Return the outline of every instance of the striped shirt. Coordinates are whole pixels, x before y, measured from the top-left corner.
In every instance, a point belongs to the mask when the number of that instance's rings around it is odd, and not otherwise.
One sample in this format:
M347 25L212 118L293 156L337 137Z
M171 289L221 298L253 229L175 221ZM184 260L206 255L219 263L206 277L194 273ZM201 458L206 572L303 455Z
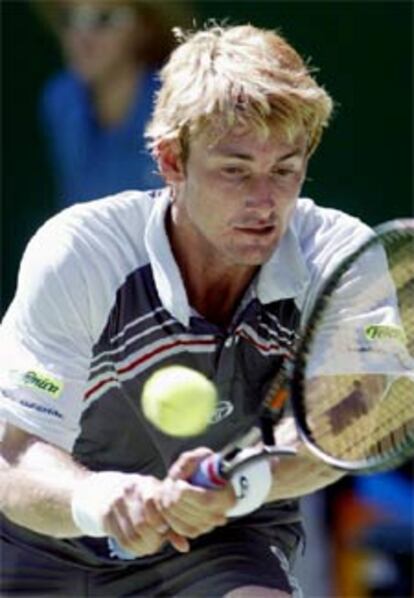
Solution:
M93 470L114 470L164 476L169 465L181 451L198 446L209 446L216 450L245 430L275 372L291 354L297 332L308 311L319 285L351 246L370 230L356 219L337 211L318 207L309 199L300 199L290 226L276 250L252 282L227 329L210 323L192 309L166 233L165 216L170 200L167 189L151 193L128 192L69 208L47 222L31 240L22 261L16 295L3 321L0 338L0 417L72 453L81 462ZM200 370L216 383L219 393L219 403L211 424L203 435L189 439L171 438L158 431L145 420L140 406L140 395L144 383L157 368L171 364L180 364ZM299 519L296 502L268 504L247 519L250 526L255 521L278 523ZM49 540L55 546L74 546L77 541ZM33 542L48 543L31 532L21 532Z

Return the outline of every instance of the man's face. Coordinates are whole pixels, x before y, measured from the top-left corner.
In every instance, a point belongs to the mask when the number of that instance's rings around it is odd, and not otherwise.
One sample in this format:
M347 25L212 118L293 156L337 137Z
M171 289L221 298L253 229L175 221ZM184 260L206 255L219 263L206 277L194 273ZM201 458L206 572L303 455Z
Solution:
M229 265L256 266L264 263L270 256L288 227L305 176L307 163L305 133L298 133L293 141L288 141L285 135L273 129L264 140L256 131L234 130L214 142L209 141L210 137L204 132L191 141L183 179L176 187L177 194L173 209L173 218L196 244L197 250L212 254L213 259L219 259Z

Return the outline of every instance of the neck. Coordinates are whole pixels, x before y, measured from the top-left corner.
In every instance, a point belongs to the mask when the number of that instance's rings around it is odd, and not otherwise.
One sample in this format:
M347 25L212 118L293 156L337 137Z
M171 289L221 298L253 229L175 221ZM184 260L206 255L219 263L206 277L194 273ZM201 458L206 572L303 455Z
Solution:
M209 321L223 327L227 327L230 323L239 303L248 287L257 270L256 266L242 266L226 263L221 259L217 259L217 255L213 249L209 252L205 250L205 244L201 250L195 234L193 238L194 242L190 242L188 234L182 234L180 225L172 222L171 215L167 220L167 228L173 253L183 279L190 305Z
M134 100L137 84L142 74L137 68L136 64L128 64L120 68L110 76L96 82L92 86L92 92L96 114L99 123L103 126L109 126L117 124L124 119Z

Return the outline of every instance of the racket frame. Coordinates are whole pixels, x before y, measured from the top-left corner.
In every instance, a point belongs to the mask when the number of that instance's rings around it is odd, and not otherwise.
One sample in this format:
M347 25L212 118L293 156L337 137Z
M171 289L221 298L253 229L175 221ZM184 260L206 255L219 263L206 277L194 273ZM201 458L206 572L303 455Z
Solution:
M328 300L336 286L339 279L360 256L372 247L382 244L382 239L392 239L393 233L396 240L406 235L414 244L414 219L398 219L380 225L373 230L373 235L368 239L355 251L343 259L341 263L329 277L323 286L304 326L304 332L300 338L293 366L292 376L290 380L290 402L300 438L313 454L334 468L352 473L367 474L390 469L397 467L414 455L414 435L386 456L373 456L368 459L362 459L354 461L336 458L323 450L315 441L311 430L307 422L303 388L304 390L304 378L308 353L307 349L314 336L317 326L325 310ZM387 244L382 245L386 248Z

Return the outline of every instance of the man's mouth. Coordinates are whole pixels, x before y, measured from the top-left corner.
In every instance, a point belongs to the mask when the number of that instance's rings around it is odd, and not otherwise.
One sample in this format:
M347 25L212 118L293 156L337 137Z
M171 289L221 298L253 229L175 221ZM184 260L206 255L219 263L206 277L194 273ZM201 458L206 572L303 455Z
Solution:
M234 228L238 231L247 234L259 236L267 236L275 232L275 225L257 225L255 226L238 226Z

